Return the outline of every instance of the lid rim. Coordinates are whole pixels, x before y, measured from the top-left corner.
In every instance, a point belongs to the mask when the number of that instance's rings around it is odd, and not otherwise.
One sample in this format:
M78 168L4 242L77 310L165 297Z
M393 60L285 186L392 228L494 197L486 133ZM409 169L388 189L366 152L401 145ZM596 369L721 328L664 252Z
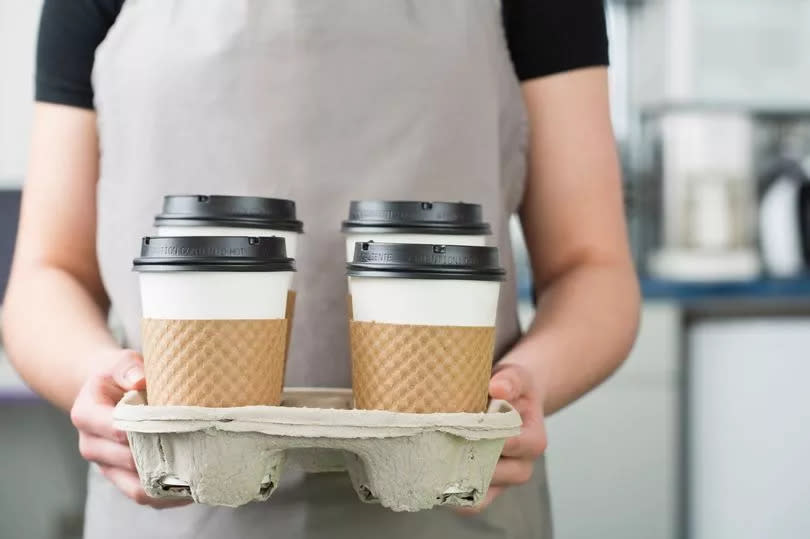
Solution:
M367 276L413 278L488 280L504 281L507 273L500 263L497 247L409 243L379 243L371 241L360 241L354 243L354 256L346 265L346 275L356 277Z
M483 212L481 204L456 201L382 200L351 200L347 217L342 223L342 229L345 233L349 228L360 227L428 227L483 231L489 229L489 224L483 220Z
M426 271L411 269L368 267L348 267L346 275L350 277L387 278L421 279L434 280L462 280L496 282L502 282L506 280L506 274L505 270L482 271L476 270L449 271L431 270Z
M299 220L286 220L282 219L276 220L245 217L215 217L179 215L173 214L160 214L155 217L154 222L154 226L158 227L167 225L182 226L222 226L236 228L258 228L270 230L289 231L303 233L303 222Z
M343 221L341 225L341 232L346 233L360 232L369 233L400 233L417 232L441 234L454 233L458 235L492 235L491 225L487 223L473 224L459 224L432 222L428 222L415 224L397 223L362 223L355 221Z
M297 271L293 263L287 264L282 263L274 264L259 263L257 264L238 264L208 263L204 262L198 263L184 263L180 264L176 263L141 263L135 258L133 265L133 271L140 273L177 272L264 272L268 273L295 272Z
M133 271L194 271L204 268L214 271L295 271L295 260L287 255L285 238L278 236L249 236L147 236L142 238L140 255L132 260Z

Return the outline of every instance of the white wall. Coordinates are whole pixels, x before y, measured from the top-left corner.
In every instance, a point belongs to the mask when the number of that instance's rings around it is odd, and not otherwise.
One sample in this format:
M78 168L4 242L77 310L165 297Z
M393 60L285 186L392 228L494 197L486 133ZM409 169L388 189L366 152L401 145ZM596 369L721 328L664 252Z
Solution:
M25 174L30 134L30 127L33 104L33 85L36 35L42 0L0 0L0 188L15 187L19 184Z
M810 97L806 90L810 82L810 62L806 53L810 45L810 33L806 29L810 14L810 0L646 0L641 8L634 9L631 19L631 50L634 103L641 106L672 102L727 102L789 108L810 106Z

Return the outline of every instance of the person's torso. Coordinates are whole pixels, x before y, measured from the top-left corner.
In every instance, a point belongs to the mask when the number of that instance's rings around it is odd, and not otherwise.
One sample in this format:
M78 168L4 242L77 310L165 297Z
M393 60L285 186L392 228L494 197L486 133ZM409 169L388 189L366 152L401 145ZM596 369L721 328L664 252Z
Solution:
M457 200L481 203L509 277L502 289L498 315L497 354L505 352L519 336L513 265L507 222L520 203L526 171L527 126L524 107L506 46L498 0L353 0L345 3L332 0L126 0L117 21L97 51L93 77L101 153L101 170L98 191L98 253L104 284L129 346L140 347L140 313L137 280L130 270L141 236L149 234L163 195L189 193L267 196L295 200L306 230L298 247L297 303L286 381L287 386L349 386L345 266L340 224L352 199ZM299 496L294 486L282 486L265 509ZM315 509L306 510L328 520L329 505ZM446 511L438 521L456 523L459 519ZM305 528L299 527L287 535L306 538ZM295 486L316 480L299 476ZM186 515L209 508L191 508Z

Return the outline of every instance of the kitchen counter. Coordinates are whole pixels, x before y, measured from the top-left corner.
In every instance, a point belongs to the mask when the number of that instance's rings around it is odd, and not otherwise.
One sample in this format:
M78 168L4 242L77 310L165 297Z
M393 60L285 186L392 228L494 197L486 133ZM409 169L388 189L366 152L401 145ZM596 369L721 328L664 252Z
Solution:
M681 309L686 322L701 318L732 318L758 316L787 316L810 315L810 275L801 278L787 279L764 278L750 281L724 282L684 282L647 278L640 280L644 303L668 302L676 305Z
M652 278L641 278L641 285L644 300L667 299L681 301L730 300L756 299L769 300L778 299L801 300L810 302L810 276L786 279L763 278L751 281L719 282L688 282L674 281Z
M787 279L764 278L750 281L722 282L685 282L648 278L640 279L644 302L668 302L679 306L687 323L702 318L732 318L758 316L785 316L810 315L810 275L799 278Z
M769 508L782 501L784 507L799 507L797 485L807 485L795 454L807 447L804 432L793 427L802 423L797 411L807 410L806 400L797 388L807 378L803 352L807 348L810 319L810 276L797 279L760 279L744 282L679 282L648 278L640 280L644 298L640 331L632 353L619 370L603 384L547 420L549 443L547 454L550 482L554 484L553 511L560 535L576 537L602 536L684 538L689 528L707 515L695 511L703 503L717 509L711 517L720 526L738 522L734 515L752 513L750 500ZM786 526L795 526L805 513L787 512ZM769 451L777 452L792 468L761 456ZM777 494L769 491L770 480L779 480L785 490ZM529 305L523 303L521 319L530 319ZM790 434L791 446L780 442ZM777 440L776 445L763 444L762 440ZM750 424L767 426L750 430Z

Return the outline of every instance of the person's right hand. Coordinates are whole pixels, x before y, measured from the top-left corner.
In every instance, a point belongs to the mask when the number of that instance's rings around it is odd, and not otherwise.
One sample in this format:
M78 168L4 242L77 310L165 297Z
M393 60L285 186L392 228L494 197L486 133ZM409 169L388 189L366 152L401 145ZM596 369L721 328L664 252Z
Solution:
M71 420L79 432L79 449L82 456L87 460L98 465L102 474L127 496L139 504L159 508L175 507L189 504L191 500L163 499L153 498L147 495L140 482L125 432L113 427L113 408L127 390L144 390L145 382L142 357L132 350L119 350L106 353L114 355L104 363L114 365L93 375L84 383L71 409Z

